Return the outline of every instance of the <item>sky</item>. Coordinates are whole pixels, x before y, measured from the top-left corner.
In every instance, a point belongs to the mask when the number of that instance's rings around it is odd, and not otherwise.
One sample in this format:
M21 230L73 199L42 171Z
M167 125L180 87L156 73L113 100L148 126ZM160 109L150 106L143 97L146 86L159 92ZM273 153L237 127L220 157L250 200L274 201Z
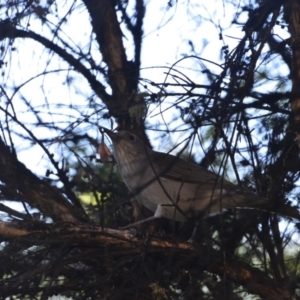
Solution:
M146 16L144 22L144 36L141 59L142 63L141 77L157 82L163 82L172 80L166 75L167 67L174 66L198 83L205 83L205 78L201 72L205 65L219 73L219 68L212 63L223 63L220 51L222 46L227 45L231 51L244 33L239 25L231 26L231 17L235 11L233 6L229 5L223 6L220 0L203 1L195 0L188 1L188 5L180 1L167 11L162 4L168 1L161 1L149 0L146 5ZM93 111L86 107L87 100L92 94L85 79L70 72L72 83L69 87L65 82L65 76L59 75L55 70L61 68L66 69L64 74L68 73L66 64L54 55L49 58L43 51L43 47L30 40L17 40L15 45L18 51L13 52L9 62L11 66L2 79L10 86L20 86L31 77L35 78L20 88L19 93L15 94L13 100L19 120L31 123L36 121L20 99L26 98L35 109L39 111L43 120L63 125L82 117L82 113L87 115ZM91 33L91 29L87 12L78 0L79 7L64 26L66 40L72 45L87 46ZM40 147L16 138L15 143L19 158L33 172L43 176L48 165L43 151ZM149 111L147 121L160 126L178 116L178 111L171 110L161 118L158 108L152 107ZM171 143L175 144L185 136L173 135L168 139L159 139L155 132L150 132L154 148L158 150L168 151ZM32 30L51 37L51 30L46 28L41 29L41 19L31 17L28 21ZM60 132L49 132L43 127L34 126L30 128L39 139L49 135L59 138ZM48 146L57 158L63 157L63 149L58 142ZM124 41L129 58L133 56L132 40L125 31ZM192 48L198 56L213 62L211 63L192 58L184 58L191 53ZM100 139L99 132L94 128L88 128L88 134ZM65 1L60 1L60 16L68 9ZM93 50L93 58L100 63L101 59L97 48ZM49 75L35 77L38 73L42 74L45 70L53 72ZM69 113L66 107L70 104L81 109L74 109ZM219 40L220 26L224 29L223 36L224 40ZM56 24L57 19L51 14L46 17ZM169 100L163 103L163 109L173 104ZM274 69L273 73L279 72L283 73L288 71ZM246 16L246 12L239 17L241 22ZM171 126L177 127L183 125L175 122ZM278 33L284 35L282 30L278 27ZM10 96L14 94L14 89L8 92ZM90 146L90 152L95 151L94 147ZM141 91L148 91L141 86ZM20 128L21 133L28 134ZM58 109L53 106L61 105ZM108 127L108 123L101 124ZM50 109L53 114L48 114Z
M168 1L154 1L149 0L146 4L146 16L144 20L144 35L141 58L142 64L141 77L157 82L170 81L170 77L166 77L167 68L175 64L176 68L197 82L203 83L204 77L201 72L202 66L196 58L185 58L193 46L194 51L206 59L210 59L214 62L221 62L220 50L224 42L219 39L219 25L226 28L230 26L230 20L225 16L233 14L233 7L226 6L226 11L219 9L219 1L190 1L188 6L179 2L166 11L166 7L162 5ZM41 139L52 136L55 141L59 140L61 132L49 131L43 126L34 126L37 120L24 104L23 98L37 111L44 122L59 124L63 127L78 119L82 119L82 114L88 115L93 113L93 109L88 109L87 100L92 94L88 84L85 79L73 72L69 72L67 64L55 55L49 57L41 45L29 39L18 39L13 43L17 50L3 58L9 62L10 68L5 70L3 81L12 89L6 91L11 98L19 121L26 123L35 136ZM78 7L63 26L64 33L63 37L70 45L85 48L89 43L91 32L88 13L78 0ZM44 176L49 164L48 160L41 147L26 140L15 137L14 142L18 155L18 159L37 175ZM154 148L161 151L169 151L172 146L185 136L175 135L162 139L154 132L149 132ZM163 126L164 121L168 122L179 116L177 110L169 110L162 118L158 107L152 107L149 111L147 122ZM51 28L44 27L38 17L32 16L23 20L23 25L29 25L29 29L52 39ZM63 163L64 149L59 142L47 146L56 159ZM133 42L129 34L124 30L124 42L128 57L133 58ZM59 16L63 15L69 10L68 1L61 0L58 12ZM88 134L100 140L99 132L96 127L86 128ZM94 60L100 64L101 58L96 45L93 54ZM55 25L59 19L54 14L50 14L46 16ZM15 124L13 126L24 136L29 135L26 131ZM242 35L242 29L237 27L231 34L235 36ZM64 79L67 73L72 79L72 85L67 85ZM168 100L162 105L163 109L174 104ZM226 38L233 48L237 40ZM177 122L172 122L173 127L182 126L179 118ZM89 149L90 153L94 153L96 149L90 145L86 145ZM46 76L36 76L45 72L51 72ZM57 68L67 70L61 73L56 72ZM70 105L77 108L70 110L66 107ZM109 128L109 123L100 124ZM20 87L16 93L14 86ZM141 86L141 91L148 91ZM193 45L188 43L193 40Z
M168 1L154 1L149 0L146 4L146 16L144 20L144 36L141 59L142 64L141 77L156 82L174 82L171 77L166 75L169 67L179 70L195 82L205 84L206 80L201 71L205 66L220 73L220 68L213 63L219 64L223 63L220 50L222 46L227 45L231 51L243 35L242 26L231 26L231 17L235 12L234 7L229 4L220 5L220 0L203 1L193 0L187 2L179 1L167 10L164 4ZM31 131L39 138L52 137L56 142L62 132L47 131L44 126L35 126L36 118L28 111L28 107L20 100L24 99L38 111L43 121L64 126L79 119L83 119L82 115L90 115L95 112L87 106L87 99L93 94L84 78L68 70L68 65L55 55L49 57L38 43L28 39L22 40L18 39L14 46L19 50L12 52L10 59L10 68L2 79L13 88L8 92L9 96L14 95L12 102L20 122L28 123ZM63 26L64 33L63 37L72 46L79 46L84 49L89 42L91 33L91 28L87 11L78 1L78 6ZM40 175L44 175L48 165L43 149L38 146L15 137L14 143L18 153L18 157L27 167ZM169 124L170 129L185 126L180 117L178 110L172 109L161 115L160 111L174 105L174 98L165 100L161 106L152 106L148 112L147 122L157 126L162 129L166 129L165 123ZM163 139L159 138L160 134L150 131L150 138L155 149L162 151L169 151L171 147L185 138L187 134L171 134ZM31 17L23 21L31 30L51 38L51 28L44 27L38 17ZM55 25L59 20L69 9L68 2L61 0L58 12L59 18L52 14L46 16ZM133 57L133 42L129 34L124 30L124 42L129 59ZM58 142L47 146L60 160L64 155L64 149ZM86 130L90 135L100 139L98 130L94 127L80 129ZM93 52L93 59L100 64L101 60L96 44ZM206 60L185 57L192 51L198 56ZM66 84L65 79L67 73L72 81L71 85ZM219 39L220 27L224 29L223 40ZM46 76L35 76L46 71L50 73ZM194 151L198 159L202 156L200 151ZM54 71L58 69L66 69L62 74ZM148 92L141 84L140 92ZM28 134L20 127L20 132L26 136ZM69 104L78 109L68 110ZM247 15L243 14L239 18L241 22ZM154 87L148 86L151 91L158 92ZM109 122L103 122L103 126L110 127ZM14 86L21 86L16 94ZM33 78L30 82L26 83L29 78ZM91 152L96 150L91 146ZM176 148L175 153L181 150ZM100 103L99 98L95 103Z
M175 5L166 12L165 7L160 6L161 1L148 1L144 26L144 37L142 49L142 66L141 77L157 82L163 82L171 79L165 75L168 68L179 60L175 67L197 82L203 83L204 77L201 72L204 63L214 68L213 64L202 62L194 58L182 59L189 53L191 47L204 58L220 63L220 49L224 42L219 40L219 24L226 28L230 26L230 21L224 15L232 15L232 7L226 7L227 11L216 9L219 5L219 1L191 1L188 6L180 3ZM73 82L70 87L65 84L65 76L67 72L67 64L60 60L54 55L50 58L51 64L47 65L45 61L48 57L43 51L43 47L31 40L18 40L15 45L19 51L13 52L10 63L11 68L3 80L12 86L20 86L32 76L34 79L22 87L13 99L20 120L36 122L31 114L27 113L27 108L19 98L23 97L38 109L44 121L55 123L73 121L81 116L82 111L87 115L92 112L86 108L86 99L92 95L84 78L71 74ZM91 29L86 9L82 8L75 11L64 27L66 34L65 38L72 45L84 46L88 43ZM39 170L39 166L43 165L43 150L36 146L30 144L26 146L22 140L15 143L19 152L19 159L25 163L30 169ZM44 28L41 33L41 21L37 18L30 18L28 22L31 30L50 36L52 32ZM158 110L153 107L150 111L147 121L154 124L163 122ZM125 33L124 41L129 58L133 56L132 40L129 35ZM45 128L33 126L31 129L36 136L43 137L47 134L55 136L55 132L45 132ZM64 67L66 71L62 76L53 71L45 77L41 76L36 78L36 74L41 74L46 70L51 71ZM67 110L62 114L63 102L67 108L69 104L80 106L82 110L74 110L68 115ZM163 115L166 121L171 120L179 112L172 110ZM35 148L35 159L28 160L27 147ZM101 59L97 48L93 53L94 59L100 63ZM60 146L57 144L50 147L54 153L60 151ZM61 0L61 15L68 9ZM243 34L241 28L236 28L233 35ZM48 14L48 18L54 23L58 22L54 16ZM154 147L164 148L168 146L154 142ZM232 42L233 48L237 41L227 37L228 43ZM205 21L204 18L212 18L215 24ZM62 104L58 111L53 107L57 104ZM175 142L177 137L171 137L167 144L171 141ZM164 107L174 104L166 101ZM205 46L201 43L202 39L207 41ZM193 41L193 46L189 45L188 41ZM146 91L141 85L141 92ZM13 88L9 95L15 93ZM95 138L99 133L95 131ZM198 17L201 12L202 18ZM154 141L158 140L153 136ZM219 73L219 68L215 67Z
M220 52L221 46L228 45L230 50L234 49L240 39L244 34L240 25L231 26L231 18L235 12L234 7L229 4L221 5L223 2L219 0L204 1L192 0L187 2L179 1L167 10L162 4L168 1L147 1L146 8L146 16L144 22L144 36L141 59L142 63L141 77L157 82L172 81L171 77L166 75L168 68L172 66L198 83L207 83L205 77L201 72L205 66L220 73L220 68L213 63L220 64L224 62ZM49 58L42 46L31 40L18 40L15 47L20 50L13 52L10 61L11 66L4 77L4 81L12 86L11 96L15 92L13 87L21 85L31 77L34 79L22 87L12 100L19 112L20 121L34 120L30 114L26 113L27 108L19 99L23 97L37 108L45 121L55 122L75 121L83 113L87 115L93 112L86 107L86 100L92 93L85 79L67 70L68 65L54 55ZM76 46L86 46L90 38L91 29L87 12L78 0L78 7L64 26L65 35L63 36L69 44ZM51 38L51 30L41 26L42 22L37 18L32 17L27 20L30 29ZM154 124L164 124L159 112L159 108L150 107L147 122ZM23 153L24 141L19 140L20 159L28 164L30 168L36 168L39 161L28 161L26 151ZM125 30L124 41L129 59L133 57L132 39ZM69 104L80 107L77 111L73 109L71 113L62 114L63 102L66 108ZM65 3L72 3L61 0L59 14L63 15L69 8ZM178 115L178 111L172 110L163 116L167 121ZM45 135L45 129L36 127L31 128L38 137ZM93 59L100 64L101 60L98 49L93 50ZM69 72L73 84L69 87L65 82L65 76ZM195 55L204 59L186 58L187 54L191 54L191 49L195 51ZM57 20L56 16L48 14L47 18L55 24ZM42 74L45 70L53 72L45 77L41 76L34 78L38 74ZM67 69L62 75L52 71L59 68ZM174 104L167 99L163 104L163 109ZM224 29L223 40L219 40L220 26ZM179 137L174 135L169 139L175 143ZM244 12L239 18L241 22L248 15ZM167 146L154 142L154 147L165 147ZM153 140L157 140L154 132L151 132ZM62 105L58 110L53 107L58 104ZM40 152L39 157L43 155L42 149L35 149ZM148 92L140 85L141 92ZM172 123L176 127L183 124L177 123ZM148 85L152 92L156 90ZM55 145L53 151L59 151ZM274 67L272 73L277 72ZM46 60L52 63L47 64ZM48 132L48 134L57 134Z

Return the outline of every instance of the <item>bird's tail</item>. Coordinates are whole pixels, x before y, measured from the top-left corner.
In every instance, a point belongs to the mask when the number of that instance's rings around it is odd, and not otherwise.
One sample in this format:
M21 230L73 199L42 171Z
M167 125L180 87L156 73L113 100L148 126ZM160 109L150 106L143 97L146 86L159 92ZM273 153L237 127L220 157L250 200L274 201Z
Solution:
M272 201L267 201L270 203L263 203L258 206L259 210L266 211L276 214L277 214L284 217L291 218L295 219L300 221L300 215L299 210L295 207L294 207L287 203L286 204L280 203L272 203Z
M284 217L291 218L295 219L300 221L300 213L297 207L292 206L288 203L276 203L270 199L266 199L251 192L239 191L235 191L235 195L231 194L231 195L235 202L235 206L241 209L253 209L272 213L277 214Z

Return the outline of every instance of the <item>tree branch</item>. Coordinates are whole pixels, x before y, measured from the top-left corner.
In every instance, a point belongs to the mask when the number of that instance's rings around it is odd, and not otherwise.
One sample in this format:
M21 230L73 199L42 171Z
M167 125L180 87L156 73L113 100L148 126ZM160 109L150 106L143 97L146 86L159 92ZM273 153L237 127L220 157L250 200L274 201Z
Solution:
M140 53L140 45L134 45L138 47L136 50L135 62L128 61L123 43L123 36L117 16L115 5L115 1L107 0L83 0L89 12L93 29L103 57L103 61L108 65L108 77L109 83L112 89L113 97L110 113L117 119L119 129L130 129L142 138L145 136L144 122L142 122L142 117L135 119L130 116L130 108L136 105L136 94L138 87L140 61L137 57ZM140 0L136 7L138 10L138 20L135 27L135 32L137 32L136 39L142 33L142 19L144 15L143 5ZM144 100L141 98L142 105ZM141 26L138 29L136 26ZM138 42L141 44L141 40Z
M285 2L284 7L285 18L289 26L289 31L291 35L290 39L291 43L290 45L292 50L292 71L291 73L292 85L291 110L293 115L294 127L297 134L298 146L300 148L300 39L299 41L300 33L300 5L299 1L295 0L290 0Z
M55 221L59 221L76 222L85 221L85 219L80 212L63 197L61 193L49 184L41 180L22 164L4 143L0 138L0 180L5 183L5 189L1 189L2 195L3 198L8 197L6 199L26 202L32 206L38 209L47 216L50 216ZM5 190L9 190L9 195L5 195ZM16 197L12 198L13 190Z
M264 272L245 263L232 256L223 253L207 245L194 245L182 242L176 243L169 240L163 240L153 237L146 241L133 235L130 231L123 231L106 228L94 227L83 225L75 225L65 224L55 225L43 224L44 230L34 230L28 228L18 228L7 223L0 223L0 224L0 235L6 240L17 237L26 237L38 244L38 240L46 240L48 245L53 244L53 246L68 243L68 247L72 246L79 247L85 247L88 245L90 249L94 247L98 249L97 251L105 253L109 256L109 253L121 260L130 255L158 255L168 261L173 261L180 264L187 271L193 273L197 273L201 270L224 276L231 281L243 286L250 293L255 294L269 300L286 300L297 299L273 279L269 278Z
M60 47L51 41L42 36L37 34L32 31L28 30L27 31L23 30L17 29L10 20L6 19L0 23L0 40L7 38L12 38L10 39L19 38L29 38L43 45L48 49L51 50L57 54L74 68L74 69L85 77L93 90L98 96L107 106L109 109L110 105L110 100L111 96L106 93L105 88L87 68L77 59Z

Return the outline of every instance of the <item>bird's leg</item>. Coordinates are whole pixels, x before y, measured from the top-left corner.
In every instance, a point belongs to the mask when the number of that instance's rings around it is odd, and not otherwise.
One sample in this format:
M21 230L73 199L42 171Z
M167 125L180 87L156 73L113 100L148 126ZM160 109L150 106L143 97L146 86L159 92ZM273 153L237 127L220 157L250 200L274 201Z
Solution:
M159 204L156 209L154 216L154 218L159 218L163 217L164 213L163 205Z
M197 234L198 230L198 229L199 224L197 220L194 226L192 234L188 241L188 243L194 244L195 242L195 238Z
M163 209L162 205L159 204L155 212L154 216L152 216L142 220L136 222L123 227L120 227L118 228L122 230L130 228L143 223L159 218L160 218L164 215L163 213Z
M206 231L207 230L206 227L205 219L200 216L199 215L197 220L195 220L195 223L192 234L188 241L190 243L195 244L199 242L203 238Z
M138 221L123 227L119 227L120 230L121 228L121 230L130 228L143 223L150 221L154 219L156 219L156 217L154 216L150 216L152 217L149 217L145 219Z

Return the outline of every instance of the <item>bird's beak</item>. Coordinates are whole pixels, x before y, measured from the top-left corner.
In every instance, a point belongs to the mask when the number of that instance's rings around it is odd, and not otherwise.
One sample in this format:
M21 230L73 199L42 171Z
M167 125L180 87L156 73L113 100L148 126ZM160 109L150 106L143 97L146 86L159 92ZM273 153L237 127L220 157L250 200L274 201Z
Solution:
M103 132L107 134L111 139L111 140L115 141L121 138L120 137L118 134L119 133L116 133L104 127L99 127L100 132L103 133Z

